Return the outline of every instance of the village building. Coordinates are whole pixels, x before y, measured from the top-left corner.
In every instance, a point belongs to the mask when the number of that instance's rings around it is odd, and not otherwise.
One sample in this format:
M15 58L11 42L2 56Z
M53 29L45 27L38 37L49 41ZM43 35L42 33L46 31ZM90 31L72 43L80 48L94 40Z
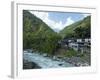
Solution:
M68 47L74 49L76 51L81 51L79 52L83 53L88 51L87 48L90 48L91 43L90 45L91 41L90 43L91 39L65 39L61 41L60 40L59 44L64 47Z

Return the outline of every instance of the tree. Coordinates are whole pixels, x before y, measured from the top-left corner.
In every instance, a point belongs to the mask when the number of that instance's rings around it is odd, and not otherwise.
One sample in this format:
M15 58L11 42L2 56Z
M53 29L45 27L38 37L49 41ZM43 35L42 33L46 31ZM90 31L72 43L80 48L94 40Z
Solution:
M80 27L82 26L78 27L74 30L75 32L75 37L78 38L90 38L90 27Z

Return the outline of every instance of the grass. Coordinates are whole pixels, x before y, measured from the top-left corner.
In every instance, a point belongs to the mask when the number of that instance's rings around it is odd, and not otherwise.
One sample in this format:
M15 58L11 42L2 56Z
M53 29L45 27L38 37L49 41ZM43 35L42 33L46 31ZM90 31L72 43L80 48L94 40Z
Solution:
M70 48L64 53L65 57L70 57L77 56L78 52L76 51L71 48Z
M63 48L59 48L61 49L57 50L55 55L62 57L70 57L68 58L75 57L81 57L79 58L84 57L84 53L78 52L80 51L75 51L75 50L71 48L67 48L65 49Z

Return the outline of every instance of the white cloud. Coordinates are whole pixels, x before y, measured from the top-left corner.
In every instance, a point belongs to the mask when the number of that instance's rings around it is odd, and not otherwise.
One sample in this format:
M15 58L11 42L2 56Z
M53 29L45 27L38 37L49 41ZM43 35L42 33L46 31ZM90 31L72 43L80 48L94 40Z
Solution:
M71 19L71 17L68 17L66 21L65 26L67 26L75 22L74 21L74 20Z
M55 23L55 29L61 30L65 28L67 26L75 22L70 18L72 17L68 17L66 20L65 24L64 25L61 21L57 23Z
M65 24L62 23L62 21L57 22L53 20L49 19L49 17L47 16L49 16L48 12L43 12L33 11L29 11L36 16L41 19L54 30L58 32L64 28L65 27L75 22L70 18L72 17L68 17L66 20Z
M48 13L46 12L42 12L34 11L30 11L30 12L39 18L43 20L48 17Z

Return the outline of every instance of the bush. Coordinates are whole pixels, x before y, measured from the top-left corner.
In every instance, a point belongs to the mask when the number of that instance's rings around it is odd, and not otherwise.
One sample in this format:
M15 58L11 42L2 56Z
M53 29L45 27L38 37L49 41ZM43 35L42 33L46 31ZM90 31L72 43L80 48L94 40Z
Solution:
M71 48L70 48L66 51L65 55L66 57L70 57L77 56L78 52Z

